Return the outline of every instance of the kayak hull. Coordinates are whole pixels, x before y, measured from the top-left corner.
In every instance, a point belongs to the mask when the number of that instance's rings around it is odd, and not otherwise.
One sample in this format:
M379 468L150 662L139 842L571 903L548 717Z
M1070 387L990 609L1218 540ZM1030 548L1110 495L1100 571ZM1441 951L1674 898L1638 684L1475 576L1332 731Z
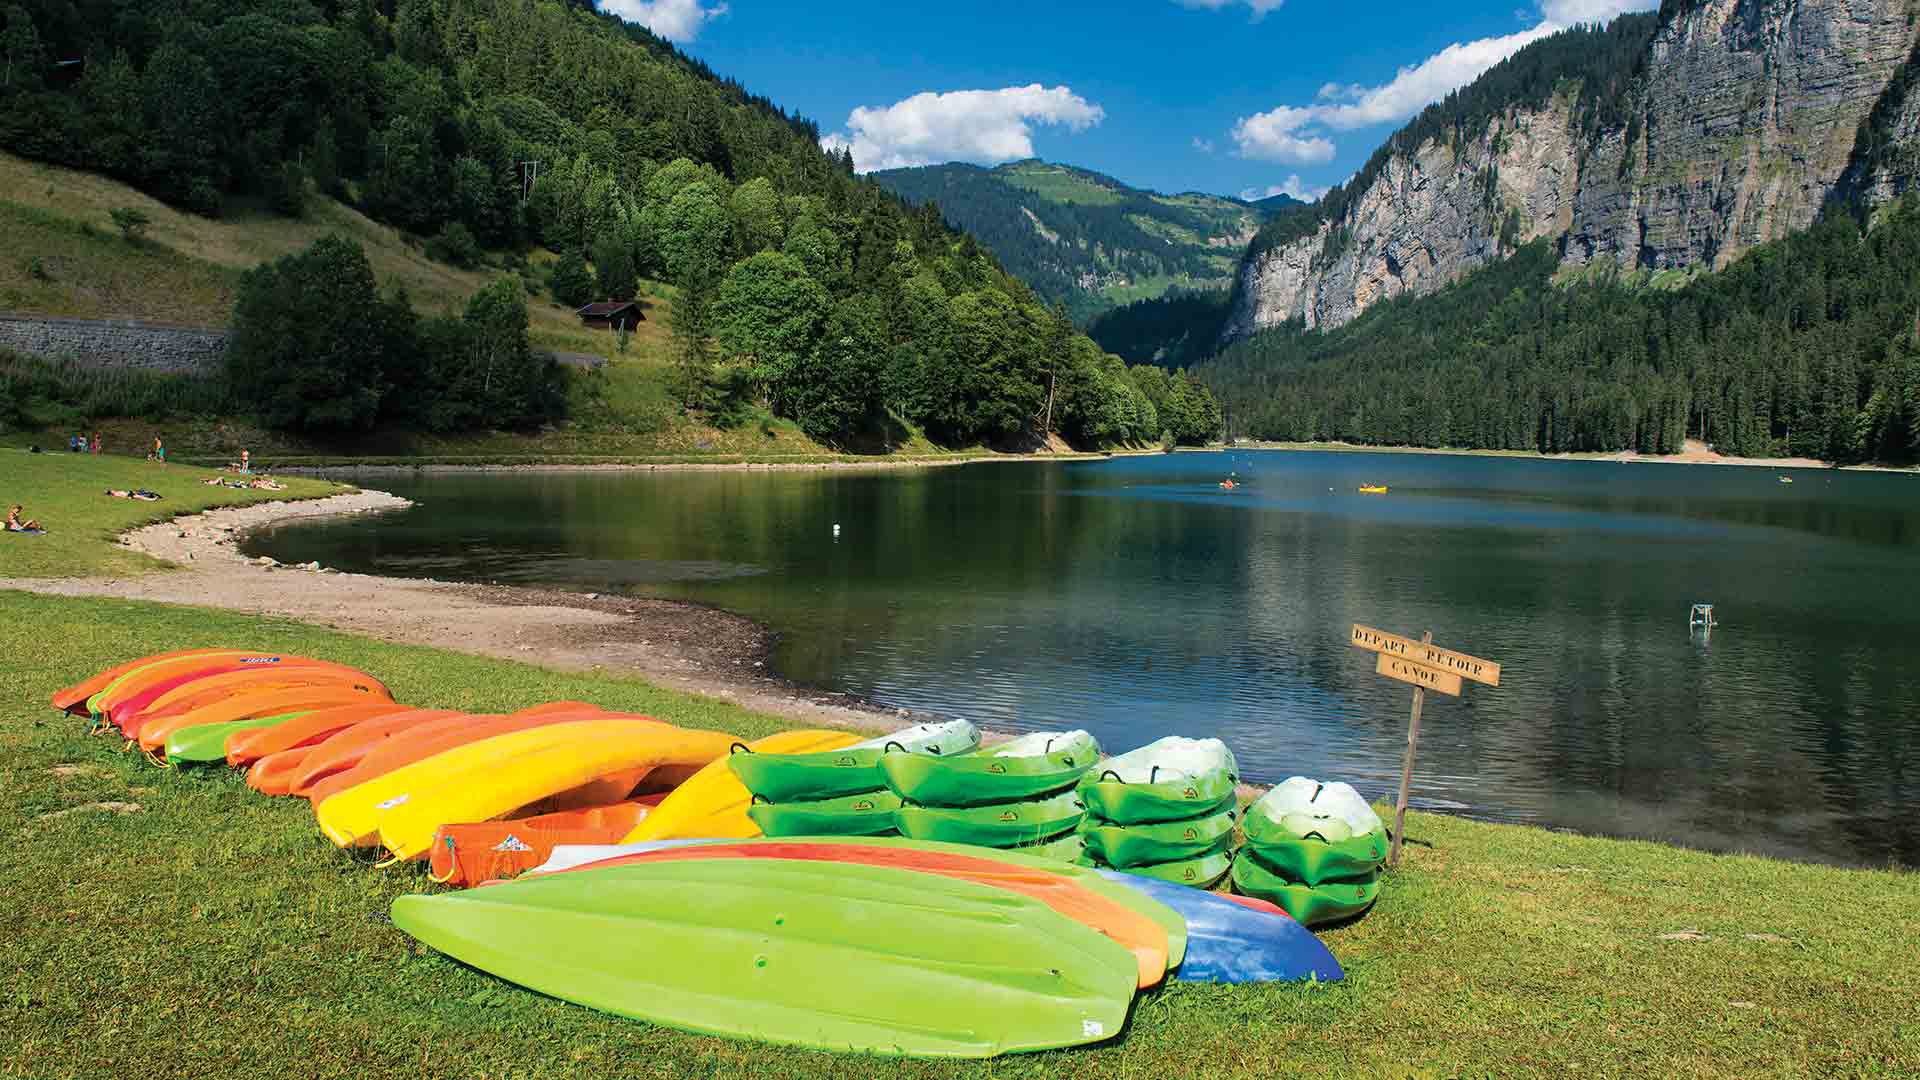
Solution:
M1262 864L1256 855L1237 859L1232 872L1235 891L1277 904L1303 925L1316 926L1357 917L1365 913L1376 900L1379 889L1379 876L1376 872L1357 879L1309 885L1289 880Z
M1046 841L1076 828L1087 814L1076 793L1070 791L1041 800L962 808L903 805L895 816L900 833L911 838L1001 848Z
M1107 869L1100 872L1110 880L1139 891L1179 912L1188 927L1188 950L1183 964L1170 975L1176 981L1229 983L1246 983L1313 980L1325 983L1342 979L1344 971L1327 947L1305 927L1282 912L1260 912L1217 893Z
M1226 848L1232 844L1235 815L1234 810L1225 810L1199 818L1181 821L1124 826L1092 820L1081 830L1087 851L1110 867L1121 869L1143 865L1198 858Z
M665 800L621 840L633 842L681 837L746 838L760 835L763 831L747 812L752 796L724 759L710 763L674 789ZM758 753L810 753L836 750L857 743L859 737L846 732L821 730L779 732L747 744L743 750Z
M902 805L899 797L883 790L829 799L786 803L754 803L747 808L746 814L765 836L777 838L816 836L871 836L892 834L896 828L896 815Z
M904 800L924 805L951 808L1033 800L1073 787L1098 759L1099 747L1088 735L1066 741L1058 748L1033 756L1001 756L988 749L955 757L920 754L887 754L878 763L886 786Z

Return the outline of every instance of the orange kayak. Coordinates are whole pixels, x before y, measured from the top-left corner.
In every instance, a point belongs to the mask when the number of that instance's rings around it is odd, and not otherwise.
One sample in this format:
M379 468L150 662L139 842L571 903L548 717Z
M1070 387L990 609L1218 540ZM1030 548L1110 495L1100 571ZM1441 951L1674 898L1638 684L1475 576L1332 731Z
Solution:
M287 793L305 797L312 787L327 777L354 767L372 750L386 740L415 725L452 717L466 715L453 710L422 709L385 715L365 721L337 734L315 748L293 777L289 779Z
M125 702L145 694L157 686L177 686L200 676L231 670L243 663L251 665L270 665L286 662L290 657L274 653L247 653L236 650L228 650L218 654L193 654L145 664L118 677L87 700L87 708L92 715L116 719Z
M596 713L604 711L601 707L587 702L565 700L544 703L516 711L507 715L518 717L562 712L569 713Z
M105 689L119 678L147 665L180 658L232 652L228 649L194 649L166 652L143 657L106 669L84 680L55 692L50 699L54 708L79 715L86 715L85 704L88 698Z
M377 694L383 700L390 700L390 693L380 681L356 669L320 661L299 661L269 669L237 670L199 676L160 694L141 707L137 699L115 708L113 720L129 738L139 738L143 727L157 720L177 716L245 694L308 686L343 685Z
M428 856L432 880L460 888L512 877L544 862L558 845L613 844L633 829L666 795L662 793L623 802L581 810L540 815L504 821L443 825L437 832Z
M753 858L840 862L911 870L973 881L1031 897L1122 944L1137 958L1140 988L1155 986L1163 980L1170 955L1166 930L1146 916L1050 871L975 857L905 847L759 840L755 841L691 845L619 856L557 872L567 873L649 861L726 858Z
M350 704L321 709L273 727L238 732L229 738L226 761L233 766L243 766L280 751L317 745L333 735L363 721L388 714L414 710L412 706L387 701Z
M141 725L138 738L141 746L150 752L159 751L173 732L186 727L276 716L299 710L312 710L332 705L343 705L385 700L385 695L344 685L324 685L270 690L240 695L213 703L192 711L149 720Z
M421 725L388 740L367 755L357 766L314 784L307 795L316 807L330 795L435 755L486 738L572 721L595 719L653 720L649 717L596 712L561 712L505 716L467 716ZM575 802L573 806L606 804L622 799L640 779L636 778L623 789L608 794L604 788L594 794L603 796L590 803Z

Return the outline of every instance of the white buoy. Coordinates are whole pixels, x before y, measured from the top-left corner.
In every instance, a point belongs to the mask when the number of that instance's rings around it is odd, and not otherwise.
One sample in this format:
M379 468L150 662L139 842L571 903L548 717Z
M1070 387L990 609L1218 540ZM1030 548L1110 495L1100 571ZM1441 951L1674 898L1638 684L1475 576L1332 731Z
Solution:
M838 523L834 523L832 527L832 534L837 538L841 532L841 525Z

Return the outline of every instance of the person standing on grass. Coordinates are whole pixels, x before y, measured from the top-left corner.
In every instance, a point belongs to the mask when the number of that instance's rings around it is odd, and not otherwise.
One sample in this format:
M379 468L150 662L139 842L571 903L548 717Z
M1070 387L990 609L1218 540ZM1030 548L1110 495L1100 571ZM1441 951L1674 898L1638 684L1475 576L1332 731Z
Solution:
M98 455L101 451L101 435L97 429L93 435L90 452L94 455Z
M158 435L154 438L152 450L149 455L149 460L154 460L164 464L166 460L166 451L162 440Z

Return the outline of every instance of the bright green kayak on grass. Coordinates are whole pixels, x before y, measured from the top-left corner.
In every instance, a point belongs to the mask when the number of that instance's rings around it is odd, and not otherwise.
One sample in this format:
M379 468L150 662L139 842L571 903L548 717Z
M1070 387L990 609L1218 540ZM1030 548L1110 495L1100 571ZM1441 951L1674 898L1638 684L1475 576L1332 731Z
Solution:
M677 1029L841 1052L971 1058L1095 1043L1120 1034L1136 989L1138 962L1124 946L1026 896L975 882L887 867L794 861L717 859L646 862L525 878L485 889L397 898L392 922L413 937L470 966L566 1001ZM443 977L456 985L469 979L450 968Z
M1112 869L1121 873L1151 878L1201 889L1210 888L1226 876L1235 859L1233 853L1224 847L1199 857L1132 866L1125 868L1109 867L1090 853L1083 855L1078 861L1081 866Z
M1034 844L1015 846L1007 850L1027 855L1059 860L1063 862L1074 862L1084 851L1084 842L1080 832L1068 832L1057 838Z
M980 744L979 732L969 721L959 721L921 725L832 751L792 754L736 752L726 762L750 793L774 803L823 800L885 789L885 780L877 766L884 753L901 753L944 757L971 752Z
M1317 885L1323 882L1360 877L1378 870L1384 865L1388 850L1384 831L1353 837L1337 843L1328 842L1317 834L1299 837L1283 834L1265 835L1257 842L1254 837L1254 817L1247 822L1248 842L1246 850L1256 853L1263 863L1285 877L1307 885Z
M190 726L178 729L168 735L164 745L165 758L171 763L182 764L220 762L225 760L227 737L237 732L271 727L314 711L307 709L270 717Z
M902 835L916 839L1001 848L1040 842L1074 830L1085 817L1085 809L1075 793L1070 791L1046 799L964 808L952 808L903 805L895 814L896 825Z
M1080 829L1086 849L1110 867L1123 870L1140 865L1194 859L1231 846L1236 812L1230 809L1190 820L1123 826L1090 820Z
M816 836L878 835L893 833L896 827L895 812L903 805L898 797L887 791L876 791L837 798L803 802L759 803L749 806L747 813L766 836L777 838Z
M1100 761L1081 781L1077 789L1090 814L1108 823L1134 825L1190 819L1234 806L1239 775L1234 756L1219 739L1194 740L1171 735L1128 753Z
M1235 861L1232 871L1234 890L1244 895L1266 900L1281 907L1303 925L1313 926L1353 917L1365 912L1376 899L1380 884L1378 871L1357 878L1310 885L1290 880L1263 864L1256 854L1245 852Z
M910 802L939 807L965 807L1032 799L1072 787L1100 757L1099 744L1084 730L1028 734L1002 744L955 757L892 753L882 755L878 764L888 788Z

